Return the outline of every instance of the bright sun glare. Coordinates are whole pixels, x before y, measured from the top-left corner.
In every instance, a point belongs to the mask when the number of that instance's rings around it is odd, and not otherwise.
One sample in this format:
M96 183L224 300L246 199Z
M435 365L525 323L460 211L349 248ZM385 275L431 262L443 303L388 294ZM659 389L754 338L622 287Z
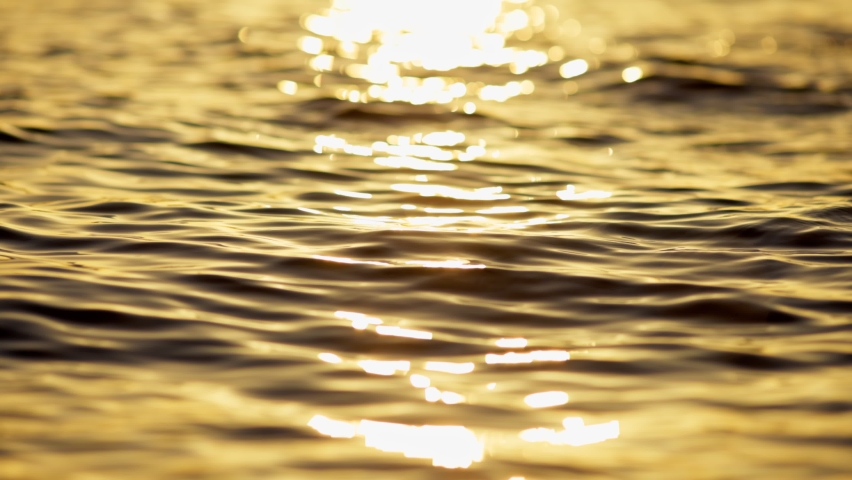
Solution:
M509 46L506 42L518 32L530 28L540 28L545 20L544 15L530 15L524 8L525 1L509 0L434 0L427 2L416 0L335 0L330 8L319 14L307 15L302 21L304 28L312 33L299 39L298 45L301 50L312 55L309 66L318 73L340 71L349 77L363 80L371 85L363 89L338 89L338 98L356 102L375 100L388 102L401 101L414 104L437 103L446 104L467 96L477 96L484 100L504 101L515 96L532 93L534 86L531 81L508 83L504 85L486 85L457 78L429 75L423 72L447 72L460 68L471 68L484 66L507 67L515 74L521 74L532 68L544 65L549 61L547 51ZM292 85L284 84L279 87L286 92L294 91Z

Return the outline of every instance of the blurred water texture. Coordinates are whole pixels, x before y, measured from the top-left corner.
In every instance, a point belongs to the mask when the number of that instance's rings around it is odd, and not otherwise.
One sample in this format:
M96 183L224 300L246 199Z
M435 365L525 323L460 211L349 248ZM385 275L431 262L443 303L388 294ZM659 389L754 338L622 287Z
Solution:
M852 477L852 379L852 3L847 1L499 0L198 1L14 0L0 4L0 479L612 479L844 479Z

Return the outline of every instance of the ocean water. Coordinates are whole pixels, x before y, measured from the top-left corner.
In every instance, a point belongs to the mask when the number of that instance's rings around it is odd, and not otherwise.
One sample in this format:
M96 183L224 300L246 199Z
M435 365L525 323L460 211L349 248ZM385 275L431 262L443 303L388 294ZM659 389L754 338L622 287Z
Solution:
M0 2L0 479L103 479L852 479L852 5L849 1L497 0L208 0L15 0Z

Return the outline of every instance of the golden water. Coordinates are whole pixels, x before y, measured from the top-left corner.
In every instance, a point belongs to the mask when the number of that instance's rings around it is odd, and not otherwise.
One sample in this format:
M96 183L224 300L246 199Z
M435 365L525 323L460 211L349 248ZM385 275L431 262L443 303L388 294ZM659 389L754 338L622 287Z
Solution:
M468 479L843 479L852 477L852 346L852 3L841 1L589 1L459 0L212 1L13 0L0 3L0 479Z

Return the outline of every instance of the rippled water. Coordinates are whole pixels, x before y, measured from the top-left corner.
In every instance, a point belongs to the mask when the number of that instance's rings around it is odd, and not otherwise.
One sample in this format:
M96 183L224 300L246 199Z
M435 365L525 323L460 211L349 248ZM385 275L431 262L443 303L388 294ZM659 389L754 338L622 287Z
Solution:
M550 2L350 0L346 2L207 1L16 0L0 3L0 479L419 479L434 478L839 479L852 477L852 346L852 3L844 1L568 1Z

